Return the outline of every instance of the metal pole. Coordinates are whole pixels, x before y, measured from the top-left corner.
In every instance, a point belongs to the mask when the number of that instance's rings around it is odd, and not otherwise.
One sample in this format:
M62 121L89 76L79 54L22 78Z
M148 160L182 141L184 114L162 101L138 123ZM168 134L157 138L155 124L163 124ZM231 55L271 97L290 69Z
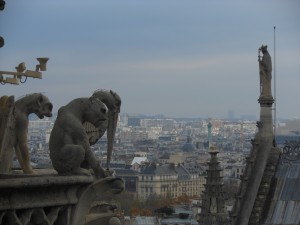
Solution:
M276 118L276 111L277 107L276 100L276 60L275 56L276 50L275 33L275 31L276 27L274 25L274 60L273 58L274 62L274 89L274 139L276 143L276 128L277 124L275 123L277 123Z

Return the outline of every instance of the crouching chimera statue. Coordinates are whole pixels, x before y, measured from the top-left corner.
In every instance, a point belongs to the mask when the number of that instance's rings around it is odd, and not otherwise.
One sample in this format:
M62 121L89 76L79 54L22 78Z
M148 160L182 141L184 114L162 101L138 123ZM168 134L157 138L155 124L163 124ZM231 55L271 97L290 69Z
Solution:
M58 112L58 115L51 133L49 144L50 152L50 156L54 169L61 175L83 175L91 175L89 168L93 170L96 178L105 178L105 172L91 150L88 137L83 125L84 122L89 122L96 127L98 127L108 119L107 109L106 105L97 98L93 97L89 98L79 98L72 101L65 106L61 107Z

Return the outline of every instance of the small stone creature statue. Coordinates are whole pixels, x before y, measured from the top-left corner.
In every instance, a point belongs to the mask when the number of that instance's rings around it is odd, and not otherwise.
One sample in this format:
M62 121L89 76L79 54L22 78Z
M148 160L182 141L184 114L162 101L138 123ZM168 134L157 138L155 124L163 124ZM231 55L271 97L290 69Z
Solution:
M104 171L90 148L89 140L86 132L83 126L83 122L89 122L97 127L107 120L107 108L105 104L98 99L93 97L88 98L79 98L72 101L59 109L57 118L50 136L49 146L50 148L50 156L54 169L61 175L91 175L90 166L93 170L96 178L103 178L106 176Z
M262 52L263 54L262 58L261 59L259 54L259 62L260 78L261 92L261 96L272 96L271 89L272 70L272 62L271 57L267 49L267 45L262 45L259 49L259 53Z
M29 121L28 116L34 112L41 120L44 116L48 117L52 117L52 111L53 105L46 96L40 93L34 93L25 96L21 98L15 102L15 137L14 146L17 158L22 169L25 174L35 174L35 173L30 164L29 152L27 143L28 127Z

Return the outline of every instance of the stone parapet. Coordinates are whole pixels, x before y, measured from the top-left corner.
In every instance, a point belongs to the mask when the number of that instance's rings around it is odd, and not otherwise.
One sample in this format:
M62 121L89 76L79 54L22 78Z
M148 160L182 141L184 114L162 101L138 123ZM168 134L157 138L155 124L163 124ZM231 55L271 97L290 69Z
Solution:
M0 174L0 225L11 225L9 224L28 225L42 224L49 225L82 225L91 220L89 215L92 204L96 201L101 201L106 195L115 194L123 190L123 180L116 178L107 178L96 180L91 176L59 176L49 169L48 173L34 175L12 174ZM103 216L100 211L97 215L98 220L105 218L105 221L109 221L114 215L113 211L105 211Z
M77 196L80 189L93 183L93 177L79 176L68 176L46 175L18 175L9 174L5 175L0 175L0 210L14 210L39 207L46 207L62 205L70 205L75 204L79 201Z

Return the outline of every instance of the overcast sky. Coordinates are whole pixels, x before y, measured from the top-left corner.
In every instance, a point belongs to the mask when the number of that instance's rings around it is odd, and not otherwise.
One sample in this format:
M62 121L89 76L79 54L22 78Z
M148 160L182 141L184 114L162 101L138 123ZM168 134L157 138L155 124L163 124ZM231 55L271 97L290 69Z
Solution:
M188 0L88 0L84 1L66 0L7 0L5 10L0 12L0 34L5 40L5 46L0 49L0 70L11 71L21 62L25 62L27 69L34 70L37 63L35 57L50 57L46 70L43 74L43 79L28 78L27 82L18 86L6 84L0 86L0 95L13 95L17 97L34 92L44 92L54 104L54 112L74 98L90 96L96 89L112 89L122 97L121 113L163 114L169 117L209 117L226 118L229 110L234 110L236 116L245 115L255 115L259 119L259 78L257 56L258 47L266 43L273 59L274 52L274 26L276 26L276 47L277 117L288 118L300 117L300 1L294 0L276 1L272 0L266 1L257 0L249 1L236 0L216 1Z

